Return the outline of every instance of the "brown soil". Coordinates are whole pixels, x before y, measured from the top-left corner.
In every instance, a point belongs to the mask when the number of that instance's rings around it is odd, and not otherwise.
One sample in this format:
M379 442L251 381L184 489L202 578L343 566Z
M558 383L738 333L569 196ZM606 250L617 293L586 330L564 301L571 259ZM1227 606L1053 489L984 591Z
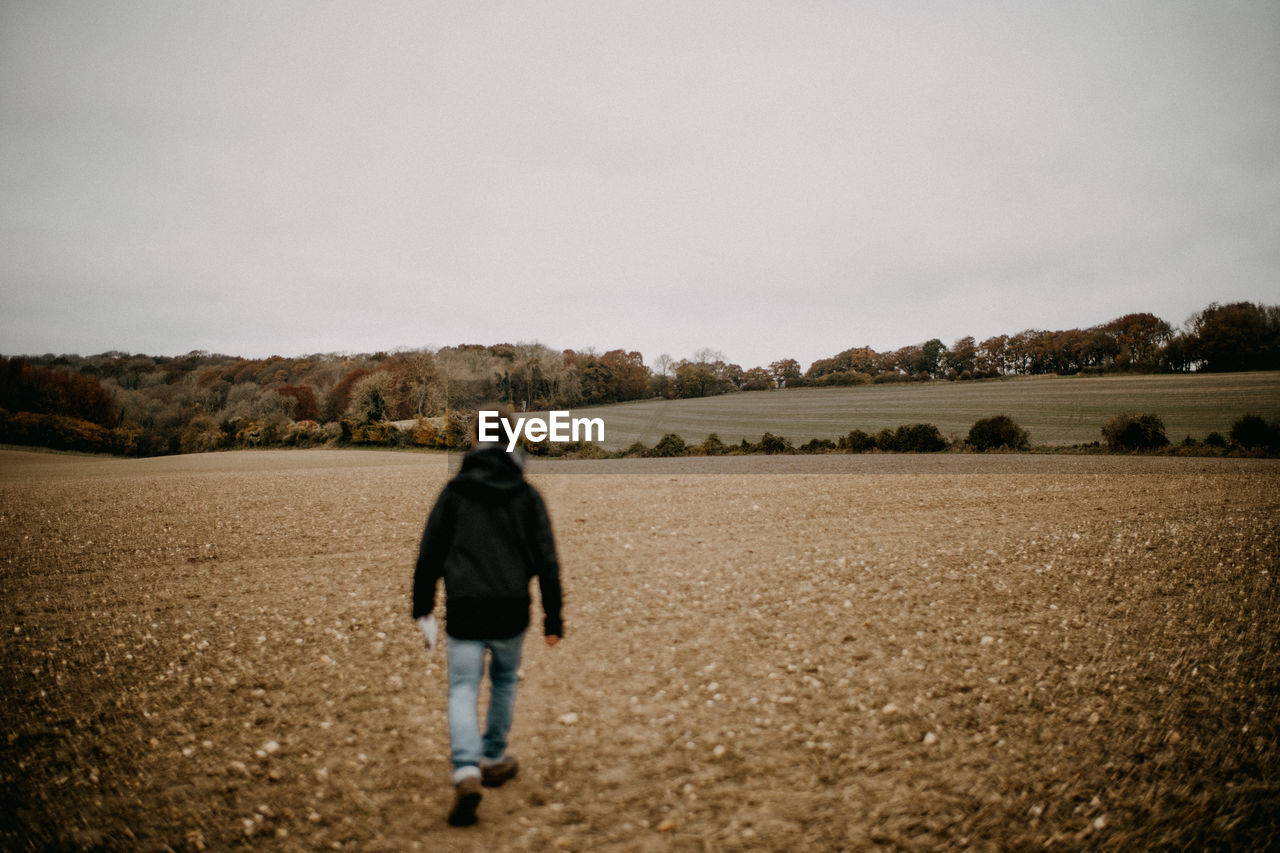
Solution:
M954 456L537 463L531 474L551 507L564 568L569 636L554 650L529 636L512 746L524 765L517 780L485 794L478 827L452 830L443 820L450 801L443 655L427 655L409 618L409 579L423 520L447 473L442 456L391 452L269 451L124 461L0 450L0 689L4 690L0 848L16 850L591 850L1134 849L1162 847L1263 849L1276 844L1280 790L1280 464L1275 461Z

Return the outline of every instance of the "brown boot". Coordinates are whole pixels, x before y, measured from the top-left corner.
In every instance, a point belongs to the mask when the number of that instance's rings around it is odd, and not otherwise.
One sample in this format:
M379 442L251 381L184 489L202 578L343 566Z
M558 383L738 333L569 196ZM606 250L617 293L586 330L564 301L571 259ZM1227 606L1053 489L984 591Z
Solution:
M448 823L453 826L470 826L477 822L476 810L482 798L481 779L474 777L468 777L456 784L454 801L448 816Z
M519 767L518 761L512 756L507 755L494 763L481 763L482 783L485 787L499 787L517 775Z

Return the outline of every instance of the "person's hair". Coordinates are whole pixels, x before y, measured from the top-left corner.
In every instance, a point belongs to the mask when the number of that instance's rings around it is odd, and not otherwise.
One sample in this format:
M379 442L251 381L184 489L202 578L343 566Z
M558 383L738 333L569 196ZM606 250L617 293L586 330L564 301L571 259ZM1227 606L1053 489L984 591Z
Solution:
M513 412L506 404L495 403L479 405L471 418L469 434L469 439L472 446L479 446L479 425L481 412L496 412L501 423L499 441L505 445L509 439L509 435L515 432L516 420Z

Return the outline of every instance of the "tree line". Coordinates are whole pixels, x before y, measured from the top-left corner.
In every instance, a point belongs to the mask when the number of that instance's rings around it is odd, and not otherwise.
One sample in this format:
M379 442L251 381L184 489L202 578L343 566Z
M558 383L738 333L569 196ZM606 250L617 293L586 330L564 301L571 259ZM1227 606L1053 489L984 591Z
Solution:
M1049 331L1030 329L1011 335L997 335L978 342L972 337L961 338L948 347L939 338L883 354L866 347L852 348L813 363L802 377L802 384L857 384L870 381L904 381L914 379L976 379L1020 375L1132 372L1218 372L1280 369L1280 307L1241 302L1225 305L1214 303L1192 316L1181 331L1151 313L1132 313L1090 328Z
M664 458L694 456L816 454L911 453L1024 451L1032 449L1029 433L1008 416L1003 414L977 420L965 435L944 436L936 425L925 423L904 424L873 433L855 428L835 439L814 438L798 446L785 437L766 431L756 443L744 437L740 442L725 444L714 431L702 443L687 442L682 435L667 432L651 448L639 442L611 453L586 443L566 445L521 443L533 455L578 458ZM1120 413L1109 418L1100 428L1101 442L1053 449L1058 452L1104 451L1111 453L1157 452L1183 456L1273 456L1280 452L1280 422L1249 413L1235 420L1226 437L1215 431L1201 441L1188 436L1176 446L1168 440L1162 418L1152 413Z
M967 336L947 346L939 338L887 352L857 346L813 362L806 370L792 357L745 369L709 349L679 360L661 354L648 366L638 351L554 350L538 343L473 344L372 354L330 354L252 359L197 351L174 357L109 352L96 355L0 356L0 441L143 456L249 446L302 446L324 443L389 443L388 423L413 420L412 444L450 448L463 440L456 414L495 399L520 410L562 409L658 397L676 399L772 389L936 380L958 381L1050 373L1233 371L1280 369L1280 307L1241 302L1206 306L1178 329L1149 313L1130 314L1090 328L1052 331L1029 330L979 341Z

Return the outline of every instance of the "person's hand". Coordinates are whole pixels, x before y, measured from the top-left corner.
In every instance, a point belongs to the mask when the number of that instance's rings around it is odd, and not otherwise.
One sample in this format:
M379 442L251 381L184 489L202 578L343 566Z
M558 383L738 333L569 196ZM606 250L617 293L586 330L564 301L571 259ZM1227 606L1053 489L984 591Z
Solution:
M416 620L424 638L426 650L429 652L433 651L436 646L438 637L438 627L434 614L429 614L420 617Z
M561 637L554 635L546 635L544 639L548 647L554 647L559 641Z

